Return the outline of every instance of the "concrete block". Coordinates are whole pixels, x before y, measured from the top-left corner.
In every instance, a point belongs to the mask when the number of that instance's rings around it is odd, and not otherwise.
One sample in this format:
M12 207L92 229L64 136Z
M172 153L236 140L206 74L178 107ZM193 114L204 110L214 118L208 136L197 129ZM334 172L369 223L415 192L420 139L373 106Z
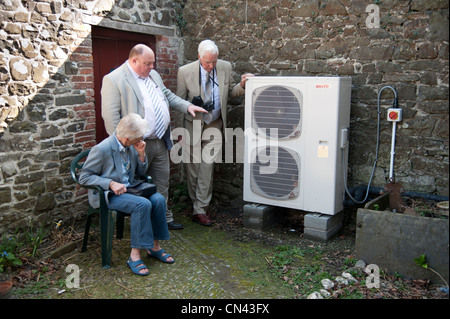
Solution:
M333 237L339 232L343 225L343 212L340 212L334 215L327 215L315 213L306 214L304 218L304 238L313 240L318 241L325 242L329 240Z
M417 216L412 216L385 211L381 211L359 208L357 212L356 245L356 257L363 260L368 264L375 264L389 273L397 273L408 279L429 279L432 283L444 285L443 281L431 271L416 264L414 259L425 254L428 265L443 276L448 283L449 279L449 220Z
M243 221L244 227L253 229L258 230L262 230L274 225L279 222L280 216L284 211L286 209L280 207L263 205L264 204L257 204L253 203L244 205L243 212Z

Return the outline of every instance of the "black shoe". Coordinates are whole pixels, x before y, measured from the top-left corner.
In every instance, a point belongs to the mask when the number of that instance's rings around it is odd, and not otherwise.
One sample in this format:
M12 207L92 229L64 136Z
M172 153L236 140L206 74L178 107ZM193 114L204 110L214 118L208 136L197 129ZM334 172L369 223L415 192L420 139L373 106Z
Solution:
M178 224L173 221L172 221L168 223L168 228L171 230L177 230L185 228L183 224Z

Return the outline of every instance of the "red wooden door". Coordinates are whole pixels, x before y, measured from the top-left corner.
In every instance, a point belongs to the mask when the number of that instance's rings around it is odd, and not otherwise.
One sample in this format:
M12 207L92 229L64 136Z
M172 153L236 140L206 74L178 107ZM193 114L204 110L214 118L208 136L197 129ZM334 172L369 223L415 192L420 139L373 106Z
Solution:
M93 62L94 70L94 94L95 102L96 124L96 139L97 143L108 137L101 114L101 87L103 77L122 64L128 59L129 52L134 45L141 43L145 44L152 48L155 53L156 36L150 35L116 30L92 26L92 33Z

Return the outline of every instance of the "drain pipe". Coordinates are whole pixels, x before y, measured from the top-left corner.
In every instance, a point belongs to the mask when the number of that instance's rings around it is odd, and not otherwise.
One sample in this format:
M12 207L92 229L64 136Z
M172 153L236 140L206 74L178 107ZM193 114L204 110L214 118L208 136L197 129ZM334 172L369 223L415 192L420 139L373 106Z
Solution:
M352 195L344 199L344 207L352 207L356 206L362 203L358 201L365 197L363 196L367 189L368 189L368 194L372 195L374 198L380 196L384 189L385 188L379 187L370 186L367 188L367 185L362 185L358 186L352 187L347 191ZM426 200L437 201L435 202L448 201L450 198L446 196L437 195L426 193L415 192L411 192L405 191L407 192L402 193L402 197L406 197L419 198Z

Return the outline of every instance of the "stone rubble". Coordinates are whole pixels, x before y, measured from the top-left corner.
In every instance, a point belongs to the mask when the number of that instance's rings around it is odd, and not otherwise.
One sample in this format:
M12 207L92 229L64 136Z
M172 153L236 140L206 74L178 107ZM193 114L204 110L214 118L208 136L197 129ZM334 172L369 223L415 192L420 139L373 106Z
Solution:
M307 299L322 299L327 298L335 294L340 294L341 292L340 286L346 286L350 285L354 283L358 283L358 280L355 278L348 272L344 272L339 276L335 276L334 281L330 279L324 279L320 281L324 289L320 289L319 292L316 291L308 295ZM363 260L358 260L355 264L354 269L359 269L364 271L366 264ZM332 291L335 287L339 288L335 291ZM336 286L335 284L336 281Z

